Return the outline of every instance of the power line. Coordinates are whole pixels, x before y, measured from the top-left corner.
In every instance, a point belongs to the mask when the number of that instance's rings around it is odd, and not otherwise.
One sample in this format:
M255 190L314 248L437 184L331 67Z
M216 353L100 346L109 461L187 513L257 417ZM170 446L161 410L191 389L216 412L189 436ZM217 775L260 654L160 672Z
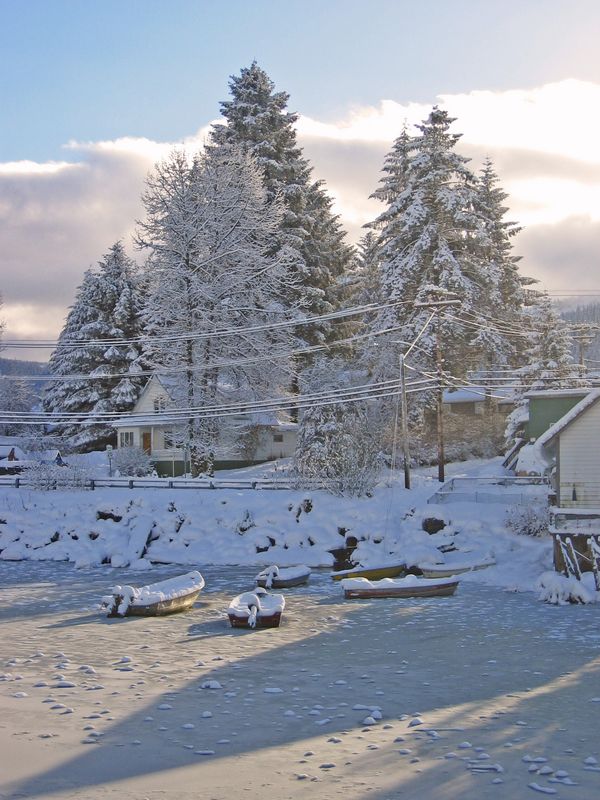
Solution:
M367 339L385 335L400 330L404 326L396 326L377 331L355 335L326 344L316 345L247 358L211 362L197 366L172 368L159 366L152 370L142 370L134 372L123 372L96 374L84 373L40 375L0 375L0 379L15 380L34 382L41 381L48 382L72 380L83 381L89 381L123 378L135 379L141 377L150 377L154 375L173 375L202 372L218 368L222 368L244 366L279 359L290 359L297 355L301 355L327 351Z
M187 415L199 412L219 410L230 410L240 414L258 405L267 410L272 404L276 405L284 402L294 404L296 400L305 402L329 397L340 396L353 392L383 389L397 386L399 380L395 379L330 390L286 397L272 398L244 402L226 403L210 406L193 406L180 408L174 407L161 412L161 418ZM106 422L122 420L144 420L153 419L155 415L151 412L145 413L125 411L87 412L36 412L0 411L1 419L13 421L32 418L41 419L51 423L58 419L65 421L74 420L84 417L98 421ZM423 382L417 380L410 384L411 386Z
M215 419L225 417L238 416L242 414L254 415L269 412L286 411L292 409L306 410L322 406L371 401L397 395L399 386L398 382L376 391L355 393L355 394L329 396L325 395L321 399L305 401L300 395L297 399L283 398L276 406L272 400L268 407L262 405L242 410L222 410L210 412L200 411L186 412L181 416L173 416L162 414L154 416L149 414L130 419L131 425L156 423L161 425L182 423L192 419ZM68 424L81 426L93 424L111 424L96 416L79 414L77 419L67 419ZM19 416L10 421L25 425L59 424L66 422L60 418L48 419L23 418ZM429 391L433 386L415 386L410 384L414 387L408 390L408 394L423 391Z
M54 340L3 340L3 347L35 349L40 348L76 348L84 346L95 347L105 347L117 345L128 345L148 343L172 343L235 335L302 326L349 317L404 305L411 305L413 301L394 301L387 303L372 303L306 318L290 319L278 322L242 327L216 329L209 331L185 332L176 333L166 336L143 336L130 338L84 339L71 339L66 341Z

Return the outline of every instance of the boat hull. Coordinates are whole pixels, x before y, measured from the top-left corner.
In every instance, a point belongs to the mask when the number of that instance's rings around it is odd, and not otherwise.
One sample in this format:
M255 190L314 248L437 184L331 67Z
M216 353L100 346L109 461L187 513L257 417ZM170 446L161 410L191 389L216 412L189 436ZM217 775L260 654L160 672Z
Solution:
M307 584L311 573L294 578L286 579L273 578L269 587L266 585L269 580L266 578L256 578L256 585L263 588L281 589L290 588Z
M281 612L275 612L271 614L257 615L254 628L276 628L280 626L281 616L282 616ZM234 614L229 613L228 616L232 628L239 628L254 629L249 624L248 618L241 617Z
M122 596L116 596L112 609L108 613L107 617L139 616L143 617L162 616L182 612L191 609L202 590L198 589L185 596L165 600L145 605L138 605L130 604L124 614L119 614L116 610L123 600Z
M440 567L420 567L421 571L424 578L432 579L449 577L483 569L494 565L494 561L486 563L460 567L458 566L454 568L450 565L440 565Z
M424 586L412 585L408 587L375 588L355 589L344 589L344 595L346 599L402 598L439 597L450 596L454 594L458 585L458 581L454 582L448 582L435 586Z
M380 580L386 578L393 578L400 577L406 574L407 570L406 563L372 568L366 568L358 567L355 569L335 573L331 575L332 580L339 581L349 578L365 578L369 580Z

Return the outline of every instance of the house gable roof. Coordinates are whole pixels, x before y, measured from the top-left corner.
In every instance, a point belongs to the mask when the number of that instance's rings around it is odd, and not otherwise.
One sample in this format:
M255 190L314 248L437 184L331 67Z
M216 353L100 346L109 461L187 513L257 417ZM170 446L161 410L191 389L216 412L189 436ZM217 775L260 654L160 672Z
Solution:
M148 380L141 391L131 412L134 413L149 391L153 384L158 383L167 396L171 399L167 382L167 379L155 373Z
M600 400L600 389L596 389L591 391L566 414L562 417L543 434L538 438L537 443L544 448L548 447L554 439L590 408Z

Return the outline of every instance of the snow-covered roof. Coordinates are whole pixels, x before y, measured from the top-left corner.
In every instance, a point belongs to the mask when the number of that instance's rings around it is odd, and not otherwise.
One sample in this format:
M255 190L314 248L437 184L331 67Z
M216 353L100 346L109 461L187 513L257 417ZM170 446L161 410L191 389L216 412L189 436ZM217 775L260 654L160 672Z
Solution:
M513 390L502 387L494 387L492 391L490 387L473 385L468 387L461 387L457 389L445 389L443 395L443 402L450 404L472 402L484 402L486 397L486 393L491 393L496 400L501 396L503 401L512 400L513 394Z
M50 449L52 450L37 451L31 452L31 458L36 461L45 462L54 461L61 457L60 451L57 449Z
M25 452L19 447L13 444L6 444L8 445L0 444L0 459L8 459L12 451L14 451L13 457L18 460L22 460L26 458Z
M158 380L167 393L170 393L170 389L171 390L177 386L178 380L177 376L173 375L168 375L157 373L154 377Z
M535 390L525 393L524 397L530 399L541 398L564 397L583 397L587 395L591 389L582 387L581 388L565 389Z
M543 447L547 447L553 439L563 431L576 419L600 399L600 389L596 389L591 391L578 403L537 439L537 444Z

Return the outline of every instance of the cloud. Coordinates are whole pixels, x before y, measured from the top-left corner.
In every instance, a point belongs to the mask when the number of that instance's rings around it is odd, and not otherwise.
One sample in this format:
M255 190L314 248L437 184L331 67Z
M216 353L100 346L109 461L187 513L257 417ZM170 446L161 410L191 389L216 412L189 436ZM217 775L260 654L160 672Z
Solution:
M0 313L6 324L4 339L56 339L85 270L94 265L115 241L122 239L131 255L139 258L131 243L136 221L143 213L140 197L146 176L156 162L166 156L176 144L129 137L110 141L88 142L69 142L65 147L74 154L78 161L38 163L30 161L0 163L0 252L2 256L2 280L0 288L5 303ZM209 128L205 127L178 145L192 152L202 148ZM27 351L30 357L42 360L47 356L44 352ZM4 356L19 357L21 351L6 349Z
M524 229L519 235L518 246L519 253L523 255L524 273L534 274L548 290L562 290L567 294L585 293L595 289L599 294L590 297L590 302L600 302L600 290L597 283L600 272L600 220L594 220L587 216L574 216L554 224L535 225Z
M554 289L567 285L589 288L589 270L597 271L600 219L600 149L597 144L597 132L600 128L600 85L572 79L535 88L500 92L482 91L440 96L437 102L457 118L455 129L463 134L458 147L477 170L487 154L493 159L507 193L510 218L527 227L515 240L515 250L523 256L522 271ZM65 146L72 160L41 163L30 161L0 163L0 245L4 307L1 313L7 324L4 338L57 337L84 270L95 263L117 239L123 239L130 252L135 220L142 215L140 196L145 178L155 162L168 154L174 143L158 142L145 138L122 137L112 141L70 142ZM383 100L376 106L351 108L341 120L323 121L301 116L298 121L299 141L314 167L314 177L323 178L353 242L359 240L363 224L373 219L383 207L369 197L379 182L384 156L404 125L414 126L429 115L430 105ZM211 122L181 143L191 152L204 146ZM3 355L18 356L17 351L6 351Z
M597 145L597 132L600 119L600 84L570 79L527 90L489 91L473 91L465 94L439 95L437 103L458 119L463 143L493 148L518 148L564 156L600 164L600 152ZM378 107L352 108L345 118L335 122L325 123L306 117L299 118L298 131L303 138L333 139L338 141L389 142L398 136L405 122L410 127L419 124L429 113L431 105L414 103L402 104L389 100L382 100Z

